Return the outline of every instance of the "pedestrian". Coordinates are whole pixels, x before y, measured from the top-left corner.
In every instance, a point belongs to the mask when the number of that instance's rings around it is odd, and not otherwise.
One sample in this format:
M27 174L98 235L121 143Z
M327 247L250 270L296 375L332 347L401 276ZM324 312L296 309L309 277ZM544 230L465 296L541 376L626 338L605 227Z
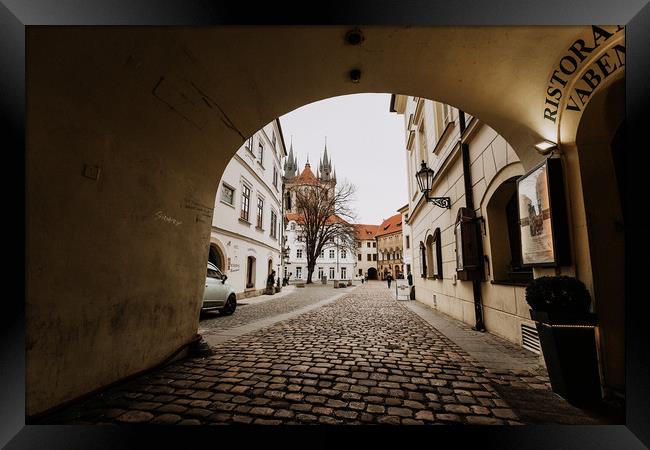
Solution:
M388 286L389 289L391 287L392 275L389 273L386 278Z
M413 285L413 277L410 271L409 270L407 277L409 287Z

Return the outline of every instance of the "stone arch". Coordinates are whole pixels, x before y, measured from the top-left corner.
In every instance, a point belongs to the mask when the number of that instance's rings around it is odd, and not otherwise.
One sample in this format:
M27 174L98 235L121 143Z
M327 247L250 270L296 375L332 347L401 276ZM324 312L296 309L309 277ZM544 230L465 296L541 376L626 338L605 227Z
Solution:
M403 93L436 100L458 107L489 125L509 142L527 169L541 159L532 146L548 134L542 116L549 74L556 60L586 27L394 27L363 27L365 41L355 49L342 41L348 27L263 27L43 27L30 29L26 89L30 92L26 112L33 126L27 130L26 176L29 181L26 201L27 233L26 259L27 303L35 306L26 321L27 336L43 337L42 324L49 323L47 338L33 340L28 348L26 414L31 415L156 364L191 340L196 334L204 268L209 252L210 216L221 175L238 148L259 129L275 118L311 102L341 95L369 92ZM106 374L106 355L92 350L91 343L109 339L120 349L109 362L116 371ZM69 175L96 161L101 170L98 178ZM101 271L85 249L89 241L102 256ZM106 325L116 318L108 311L123 311L123 325L118 331ZM362 67L361 82L353 84L347 74L359 62ZM155 266L163 283L150 283L150 268ZM62 354L50 358L52 342L61 342ZM72 328L79 329L80 340L65 334ZM172 329L176 332L161 339L159 329ZM58 374L55 379L40 379L43 372ZM475 70L498 65L505 70ZM139 301L125 302L137 291ZM262 72L251 60L259 61L266 68ZM41 265L51 269L43 279ZM88 370L75 370L82 360ZM57 153L54 147L75 150ZM287 75L287 63L294 69Z
M625 212L619 191L623 176L620 161L624 156L625 148L621 145L620 136L625 125L625 80L621 78L611 83L592 98L583 113L576 135L576 148L570 147L566 153L577 151L584 205L588 252L583 253L582 258L588 259L591 269L594 310L598 315L600 323L600 343L604 384L605 388L621 392L625 383L625 277Z
M220 240L211 236L208 256L208 260L214 264L224 273L226 273L228 266L228 257L224 247Z

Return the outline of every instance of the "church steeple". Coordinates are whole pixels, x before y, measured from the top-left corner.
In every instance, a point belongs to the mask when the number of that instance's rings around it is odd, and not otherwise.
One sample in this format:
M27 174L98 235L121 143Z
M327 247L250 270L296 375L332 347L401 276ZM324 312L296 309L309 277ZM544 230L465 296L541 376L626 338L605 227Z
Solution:
M323 154L321 161L320 168L320 172L318 176L320 180L324 181L328 181L332 180L332 164L331 160L328 156L327 143L325 137L325 142Z
M292 142L291 142L289 154L285 161L284 170L286 179L291 179L296 176L297 168L297 161L294 155L293 149Z

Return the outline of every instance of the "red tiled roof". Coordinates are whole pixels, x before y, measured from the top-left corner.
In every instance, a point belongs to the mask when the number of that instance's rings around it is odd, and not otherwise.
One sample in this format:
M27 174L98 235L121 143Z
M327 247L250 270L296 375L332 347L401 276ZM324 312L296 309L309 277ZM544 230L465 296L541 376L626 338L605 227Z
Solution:
M295 221L299 223L303 220L303 218L302 214L294 213L285 213L285 219L288 221ZM332 215L328 220L328 223L331 223L333 221L337 221L345 223L347 223L347 221L336 215Z
M310 164L306 162L304 169L297 178L292 181L300 183L311 184L318 183L318 180L311 170L310 168Z
M375 235L379 229L379 225L359 224L355 224L357 231L357 240L373 240L375 237Z
M376 237L394 233L401 232L402 228L402 214L395 214L382 222L378 229L378 232L376 233Z

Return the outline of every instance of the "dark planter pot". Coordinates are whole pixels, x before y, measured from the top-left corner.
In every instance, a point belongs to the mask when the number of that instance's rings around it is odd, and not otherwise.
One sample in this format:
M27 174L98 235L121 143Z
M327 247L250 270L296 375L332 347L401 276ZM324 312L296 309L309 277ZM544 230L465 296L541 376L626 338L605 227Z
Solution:
M553 391L573 404L593 404L601 401L601 391L595 338L596 314L581 314L551 313L531 310L531 318L535 321L546 365Z

